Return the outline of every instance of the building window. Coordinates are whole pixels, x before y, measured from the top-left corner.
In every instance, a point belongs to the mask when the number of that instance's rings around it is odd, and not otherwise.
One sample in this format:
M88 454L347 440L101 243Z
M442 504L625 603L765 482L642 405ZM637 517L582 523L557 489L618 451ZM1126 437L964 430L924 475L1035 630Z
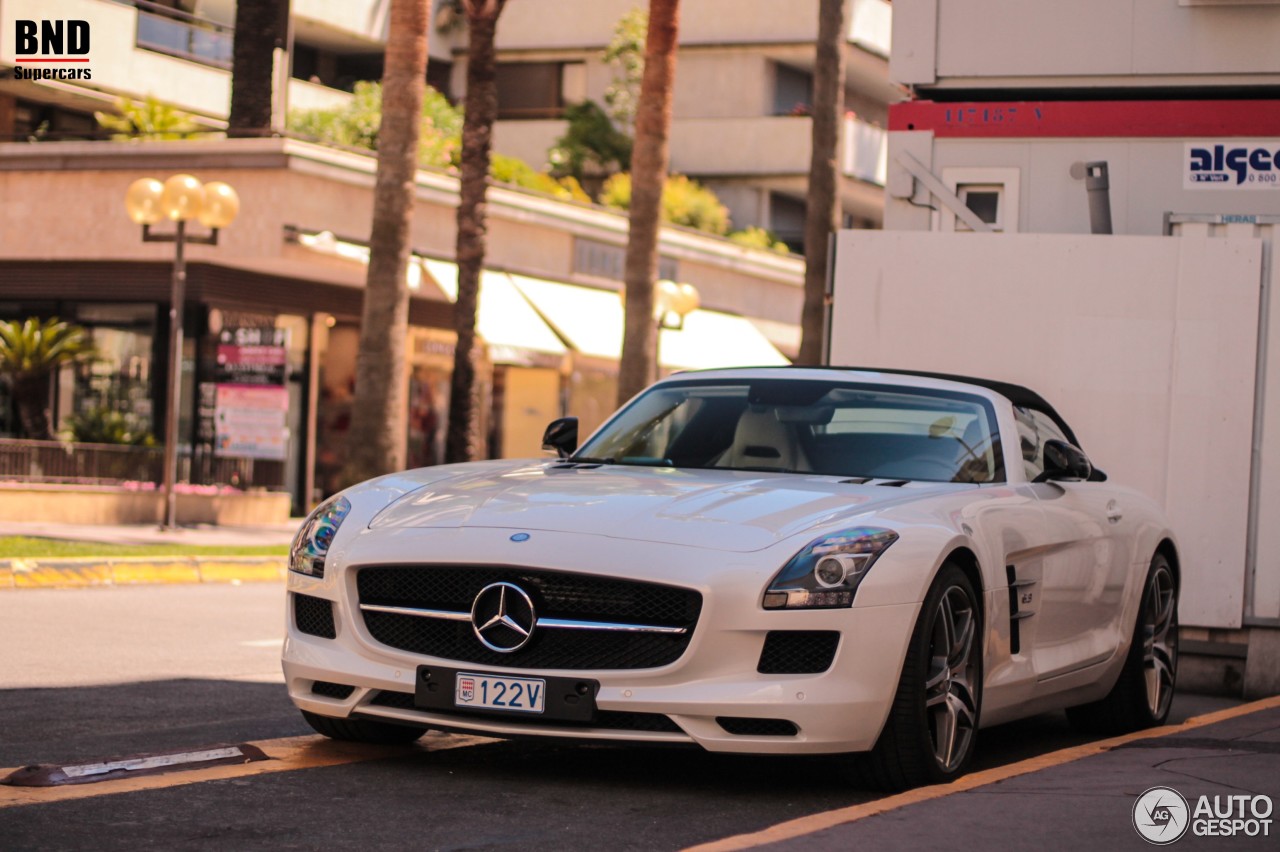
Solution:
M295 43L292 61L292 77L348 92L353 91L356 83L363 81L380 81L383 73L383 57L381 53L339 53L325 48L302 43Z
M785 243L792 252L803 255L807 206L804 200L780 193L769 193L769 228L777 239Z
M604 279L614 282L620 282L624 279L625 256L625 247L584 238L576 238L574 242L574 258L573 271L575 275L590 278ZM658 279L678 280L678 262L673 258L659 256Z
M968 209L975 213L981 221L992 226L993 230L1001 230L1001 197L1003 193L1003 186L996 184L963 184L957 187L957 194ZM968 230L967 226L962 222L956 222L956 230Z
M1019 202L1019 170L1015 168L944 168L942 172L943 182L962 203L994 231L1009 233L1018 232ZM944 205L939 205L935 218L935 230L950 231L971 231L969 227Z
M582 99L585 94L583 62L524 62L520 63L500 63L495 70L498 95L498 119L512 119L561 118L566 104Z
M813 78L811 72L780 63L774 63L774 98L773 111L774 115L810 115L813 93Z

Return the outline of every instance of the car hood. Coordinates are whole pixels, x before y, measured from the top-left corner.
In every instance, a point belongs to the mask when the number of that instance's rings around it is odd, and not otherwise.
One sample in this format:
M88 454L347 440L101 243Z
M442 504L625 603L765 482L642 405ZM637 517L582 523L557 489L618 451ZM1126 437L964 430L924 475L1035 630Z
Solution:
M492 463L458 466L456 474L431 482L396 501L373 519L371 529L484 527L591 534L626 540L641 540L733 552L759 551L791 536L937 493L972 487L940 483L921 483L900 487L855 483L828 476L617 466L570 467L553 463L526 462L496 466Z

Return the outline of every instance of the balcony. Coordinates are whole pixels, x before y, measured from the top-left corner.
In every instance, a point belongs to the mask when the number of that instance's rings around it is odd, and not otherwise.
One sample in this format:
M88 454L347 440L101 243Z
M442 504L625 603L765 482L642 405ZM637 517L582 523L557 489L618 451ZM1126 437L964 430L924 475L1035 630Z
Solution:
M180 11L143 0L135 0L130 4L137 8L136 46L220 68L231 68L234 34L233 28Z
M732 44L790 44L816 41L818 21L817 3L781 3L776 0L699 0L681 7L680 38L681 45ZM507 5L497 34L498 50L535 49L580 49L584 46L604 47L618 20L637 4L636 0L525 0ZM849 41L882 56L887 56L891 4L885 0L848 0ZM298 7L325 0L297 0Z
M794 116L764 116L732 119L688 119L676 121L672 133L671 161L673 170L695 175L732 177L806 175L809 169L812 122L810 118ZM851 116L846 118L842 131L841 169L846 176L883 186L885 177L885 131Z
M800 116L757 116L740 118L680 119L674 122L671 137L671 171L702 177L781 177L808 174L812 119ZM886 131L849 115L842 129L841 169L845 176L880 186L886 181ZM564 132L567 123L557 120L510 120L498 122L495 128L495 150L540 165L546 161L546 152Z

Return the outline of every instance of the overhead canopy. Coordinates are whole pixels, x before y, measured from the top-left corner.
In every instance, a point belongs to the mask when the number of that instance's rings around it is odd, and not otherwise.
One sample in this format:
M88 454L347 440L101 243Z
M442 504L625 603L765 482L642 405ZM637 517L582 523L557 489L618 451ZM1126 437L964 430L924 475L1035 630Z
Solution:
M477 332L489 346L492 359L500 363L528 363L536 354L562 356L569 350L516 288L507 273L484 270L481 277L477 315ZM458 289L458 267L452 262L423 258L421 263L451 301L456 301Z
M618 293L513 274L509 277L542 316L576 351L589 356L615 361L620 360L624 325L624 310ZM683 330L662 330L659 348L659 359L664 367L675 369L695 369L742 366L766 366L785 365L790 363L748 319L720 312L698 309L685 318Z

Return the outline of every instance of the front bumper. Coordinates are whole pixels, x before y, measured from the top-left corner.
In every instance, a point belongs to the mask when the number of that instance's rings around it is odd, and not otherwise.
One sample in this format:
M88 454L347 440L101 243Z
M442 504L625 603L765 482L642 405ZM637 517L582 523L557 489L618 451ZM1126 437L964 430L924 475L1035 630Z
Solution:
M874 745L893 701L904 655L919 609L919 603L865 607L846 610L765 611L759 606L760 584L742 580L760 573L756 567L725 565L691 583L681 565L690 555L667 546L636 543L630 555L648 567L643 579L700 589L704 607L688 648L679 660L661 668L622 670L532 670L478 665L407 653L374 641L359 611L352 572L332 569L324 580L290 573L288 591L332 601L336 637L330 640L299 632L290 605L282 665L291 699L302 710L333 717L359 716L499 736L543 735L564 738L661 743L692 743L718 752L815 754L866 751ZM414 708L411 698L420 664L523 676L568 676L598 681L597 708L611 714L661 714L679 727L670 731L563 725L522 718L431 713ZM756 672L767 633L780 630L839 631L841 640L830 668L820 674L763 674ZM476 538L510 531L459 531L433 536L432 561L450 559L449 550L475 555ZM716 720L721 717L784 720L796 726L795 735L732 734ZM556 569L596 573L585 565L572 565L575 549L551 534L537 536L557 556ZM355 687L346 698L325 697L311 691L316 681ZM373 561L362 553L361 564Z

